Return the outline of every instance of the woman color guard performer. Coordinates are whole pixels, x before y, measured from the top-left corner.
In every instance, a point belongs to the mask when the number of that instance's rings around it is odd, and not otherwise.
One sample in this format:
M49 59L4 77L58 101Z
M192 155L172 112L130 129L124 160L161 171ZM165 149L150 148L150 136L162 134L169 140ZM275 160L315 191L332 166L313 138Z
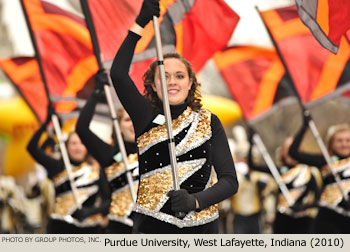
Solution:
M283 143L281 148L280 157L281 166L279 168L282 180L288 188L292 201L292 205L289 205L284 195L280 192L277 199L277 207L276 216L273 225L274 233L280 234L291 233L311 233L314 220L317 213L317 202L319 197L322 184L321 175L316 167L311 167L307 165L298 163L287 154L293 139L288 136ZM252 169L269 172L268 167L255 165L253 161L252 152L252 143L248 154L248 161L249 165Z
M140 94L130 77L128 73L136 45L144 26L155 16L159 16L159 5L158 0L145 0L135 24L131 28L126 38L118 51L111 69L111 77L118 96L123 106L129 114L134 126L138 149L140 178L137 201L135 209L137 213L134 222L133 233L218 233L218 210L217 203L231 196L237 191L238 185L233 161L223 127L217 116L201 108L199 92L199 84L189 62L184 59L178 54L172 54L164 55L164 61L171 114L173 131L175 138L178 176L181 190L173 191L173 184L171 172L167 135L163 110L160 77L156 61L152 63L144 76L145 97ZM186 212L185 218L175 218L175 212ZM217 183L213 185L213 166L218 179Z
M304 116L303 125L297 134L291 147L288 153L295 159L306 164L315 166L320 169L323 180L323 186L319 203L319 211L316 217L313 230L314 233L350 233L350 202L345 200L323 155L311 154L299 151L299 147L308 126L310 115L308 111L304 111ZM344 124L342 125L332 126L328 131L328 139L327 146L333 162L333 166L341 181L341 185L346 194L350 197L350 128L348 124Z
M66 144L67 150L72 166L72 173L77 190L78 197L82 205L82 209L78 209L75 201L69 181L69 178L62 159L58 160L51 157L38 145L39 140L50 121L53 110L49 107L46 121L33 136L28 145L27 149L34 159L46 169L48 174L48 178L53 181L55 189L55 205L48 222L47 232L56 234L59 233L65 234L80 233L102 233L108 221L107 216L110 199L110 191L107 185L107 180L104 172L100 172L100 167L90 165L87 161L88 152L76 133L71 133L68 138Z
M103 72L98 74L96 78L96 85L86 104L80 114L77 124L76 130L89 152L99 163L105 170L107 177L109 181L112 193L112 199L108 217L109 217L109 223L107 229L107 233L131 233L133 224L132 216L132 208L134 203L131 195L129 185L126 176L124 165L121 159L118 144L114 143L114 136L112 145L106 143L93 133L89 128L95 109L97 103L100 97L103 93L103 84L108 83L107 74ZM133 173L134 185L134 190L137 191L138 177L138 167L137 154L134 129L130 118L124 109L117 110L117 118L123 138L128 158L129 170Z

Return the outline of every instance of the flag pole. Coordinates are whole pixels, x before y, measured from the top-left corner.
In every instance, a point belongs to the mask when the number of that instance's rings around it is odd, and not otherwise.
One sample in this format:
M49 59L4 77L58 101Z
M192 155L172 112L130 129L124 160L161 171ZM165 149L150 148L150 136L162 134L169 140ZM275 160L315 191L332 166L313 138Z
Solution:
M82 208L81 202L79 200L78 195L78 191L74 181L74 177L73 177L71 165L68 154L62 135L57 115L53 114L51 118L53 122L55 132L57 136L59 141L59 145L63 160L67 173L72 191L73 197L78 209ZM35 53L35 57L38 63L39 68L41 77L43 82L45 91L49 102L49 106L53 107L52 104L46 78L42 64L39 50L36 41L30 22L28 14L25 7L24 0L21 0L21 5L25 18L27 26Z
M116 138L122 157L127 179L129 185L132 198L134 203L136 202L136 193L133 186L134 185L132 175L128 167L128 163L127 154L117 118L113 101L110 88L111 83L109 78L107 78L108 82L104 83L104 89L107 102L110 111L114 129L116 133ZM97 61L100 73L105 71L102 61L98 42L95 29L88 4L86 0L80 0L80 1L85 18L88 30L89 30L90 36L92 42L94 54Z
M341 192L345 200L348 201L349 199L348 195L345 192L341 184L341 181L339 176L335 171L335 167L334 169L333 163L325 145L314 122L311 117L309 121L309 125L310 129L316 140L326 161L326 162L330 169L337 185ZM268 28L257 6L255 6L256 9L265 27L279 57L288 77L290 78L291 82L291 87L295 96L297 97L299 104L301 107L303 111L307 111L310 113L305 107L296 89L295 85L288 68L286 63L276 42L271 32Z
M161 84L162 87L163 107L166 122L168 141L169 152L171 167L173 182L173 187L175 191L180 189L178 178L177 169L177 165L175 147L175 142L172 129L172 120L170 111L170 107L168 97L166 80L165 75L164 62L162 48L161 40L161 36L158 23L158 18L155 16L153 16L153 22L155 38L156 46L157 59L159 68ZM185 213L181 212L175 213L177 218L181 218L185 216Z
M254 143L255 143L259 150L267 165L271 172L271 173L279 186L280 189L287 201L289 206L290 206L294 203L292 199L289 191L287 187L283 181L277 168L275 164L267 150L259 134L255 133L254 132L253 139Z

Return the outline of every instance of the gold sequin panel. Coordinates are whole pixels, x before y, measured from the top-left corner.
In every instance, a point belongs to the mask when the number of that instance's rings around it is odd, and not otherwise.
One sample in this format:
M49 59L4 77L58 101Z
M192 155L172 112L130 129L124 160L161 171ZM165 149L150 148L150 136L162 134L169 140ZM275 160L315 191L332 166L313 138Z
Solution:
M299 198L301 194L305 191L305 187L300 187L298 188L294 188L289 190L290 197L293 203ZM288 208L289 206L288 202L284 195L281 192L278 197L278 205L279 207Z
M54 213L61 216L68 215L75 211L77 207L76 204L75 199L72 192L67 192L69 193L63 194L60 196L56 197L55 202L55 206ZM97 192L97 186L93 186L85 189L79 189L78 192L78 198L79 202L83 203L84 201L92 195Z
M112 200L109 213L112 215L116 215L121 217L129 214L130 213L133 206L133 201L131 193L129 188L128 186L123 190L119 191L112 196ZM138 184L134 184L134 190L136 194L138 189Z
M145 209L152 210L161 209L161 202L162 198L173 188L172 172L169 165L167 169L163 169L159 172L155 171L151 176L144 177L146 176L141 177L137 202L137 206L141 207ZM180 182L184 177L188 177L188 173L189 173L196 168L197 171L205 162L205 158L199 165L197 162L189 163L178 163L178 176ZM162 202L163 204L166 202Z
M157 141L159 139L167 136L167 132L166 125L161 125L151 129L151 130L141 135L137 140L139 151L141 153L143 153L143 149L147 146L152 144L152 143ZM179 117L173 120L172 121L172 129L175 131L189 118L192 112L192 110L189 106Z
M343 198L343 196L337 184L334 183L325 187L321 195L320 202L321 205L328 206L335 206L341 202ZM349 194L350 190L350 182L349 180L345 181L343 179L340 184L346 194Z
M199 220L208 218L212 216L213 216L218 213L218 204L215 204L199 212L195 212L191 219L195 220ZM210 187L214 185L215 176L213 174L211 179L210 186Z
M105 170L108 180L110 180L117 176L125 171L125 169L124 162L114 162L113 164L108 167L105 168ZM135 153L136 154L131 154L127 157L129 166L130 165L133 166L137 164L138 160L137 154Z
M350 170L350 158L346 158L348 159L344 159L337 161L333 162L332 167L333 165L334 170L336 173L341 172L348 169ZM327 165L326 165L321 169L321 173L323 177L325 177L329 175L331 175L331 170L329 166Z

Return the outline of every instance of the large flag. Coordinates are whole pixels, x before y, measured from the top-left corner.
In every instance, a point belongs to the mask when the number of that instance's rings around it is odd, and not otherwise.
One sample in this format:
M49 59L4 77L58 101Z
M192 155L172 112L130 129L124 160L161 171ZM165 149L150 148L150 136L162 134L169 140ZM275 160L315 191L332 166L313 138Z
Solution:
M0 67L11 81L40 121L44 121L46 117L47 112L48 100L40 74L38 65L36 59L31 57L21 57L17 58L7 58L0 60Z
M83 89L86 83L93 77L97 70L97 63L92 51L92 46L90 36L83 19L68 12L52 4L45 1L35 0L22 0L23 5L29 19L30 26L36 41L48 88L49 94L60 99L60 97L75 97L78 92ZM59 103L58 111L65 111L72 110L77 106L76 102Z
M350 4L348 0L324 0L320 1L314 0L296 0L299 15L304 24L308 27L315 37L320 43L323 46L334 53L338 51L342 36L350 29Z
M339 50L336 55L321 46L313 36L306 26L302 24L297 12L296 6L289 7L261 12L262 17L273 38L290 74L294 84L301 99L304 103L315 100L335 90L335 89L348 81L342 77L349 71L347 65L350 55L350 49L348 41L344 36L341 38Z
M161 11L159 19L163 50L164 53L177 51L190 61L193 67L196 72L200 71L206 62L218 50L225 48L239 20L239 16L222 0L203 1L199 0L160 0L160 7ZM138 43L136 48L130 75L141 92L144 90L142 76L152 60L156 58L153 25L151 21L144 29L142 37ZM118 6L131 14L119 27L126 27L118 33L115 33L111 39L115 45L114 55L121 42L119 35L124 34L123 37L125 37L127 30L134 21L142 3L140 0L134 1L130 5L130 1L124 0L118 2ZM90 10L93 17L97 33L97 37L103 38L105 29L99 25L113 28L114 24L106 24L106 22L119 22L116 18L102 22L97 20L102 20L101 16L103 5L97 5L98 0L89 0ZM102 44L101 52L106 60L111 59L111 54L104 51ZM113 7L107 3L112 0L107 0L106 6ZM120 23L124 20L119 19ZM94 8L91 7L94 3ZM109 64L107 63L107 69Z
M258 47L245 46L241 47L233 47L227 48L216 53L213 58L217 68L224 80L234 100L238 103L241 108L244 118L248 120L254 119L270 109L275 102L285 97L288 92L277 92L285 72L277 54L274 50ZM281 96L282 93L286 94Z

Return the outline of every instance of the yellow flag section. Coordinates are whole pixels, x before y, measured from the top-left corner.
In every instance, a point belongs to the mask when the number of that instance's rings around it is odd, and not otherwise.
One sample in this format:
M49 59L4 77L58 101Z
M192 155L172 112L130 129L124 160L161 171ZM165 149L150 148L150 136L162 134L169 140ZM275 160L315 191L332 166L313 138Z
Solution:
M229 99L222 97L211 95L206 95L202 94L202 100L203 108L210 110L213 113L218 116L222 124L225 128L232 125L234 123L242 117L242 113L240 108L237 103L230 99Z
M9 136L9 142L5 150L4 163L4 175L18 177L32 170L34 166L34 161L26 149L26 147L34 132L38 128L38 123L33 113L21 97L15 97L8 99L0 99L0 132Z

